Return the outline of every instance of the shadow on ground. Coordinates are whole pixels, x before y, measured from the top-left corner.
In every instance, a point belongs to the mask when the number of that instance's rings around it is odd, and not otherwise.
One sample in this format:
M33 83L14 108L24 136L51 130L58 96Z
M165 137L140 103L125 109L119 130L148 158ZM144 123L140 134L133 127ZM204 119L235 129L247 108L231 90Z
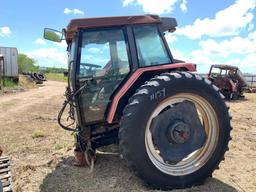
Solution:
M249 101L249 99L245 97L243 98L242 98L235 100L226 100L227 102L234 103L242 103L248 101Z
M74 192L89 191L101 192L112 191L153 191L142 183L142 181L135 176L129 171L124 162L120 159L118 154L97 154L97 161L93 172L91 174L89 168L80 168L72 166L73 157L64 158L61 162L57 164L56 168L44 178L43 182L40 187L41 192L53 192L63 191L67 192L70 191ZM182 190L173 190L173 192L177 191L178 192L205 191L214 191L236 192L237 190L231 186L224 183L217 179L211 178L206 181L206 183L200 186Z

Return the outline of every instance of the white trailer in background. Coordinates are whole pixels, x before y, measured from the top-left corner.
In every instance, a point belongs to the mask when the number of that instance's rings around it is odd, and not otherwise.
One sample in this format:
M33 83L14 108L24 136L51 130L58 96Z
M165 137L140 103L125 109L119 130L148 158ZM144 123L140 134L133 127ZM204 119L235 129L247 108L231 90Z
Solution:
M1 54L3 58L1 63L0 61L0 71L1 75L0 76L4 77L8 77L14 79L14 80L18 80L18 53L17 48L11 47L0 47L0 56Z

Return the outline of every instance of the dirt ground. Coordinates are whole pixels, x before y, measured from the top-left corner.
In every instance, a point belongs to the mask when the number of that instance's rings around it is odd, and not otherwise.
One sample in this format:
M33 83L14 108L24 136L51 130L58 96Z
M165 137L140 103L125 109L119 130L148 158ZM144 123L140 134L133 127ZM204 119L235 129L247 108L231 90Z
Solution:
M57 113L64 99L63 95L66 84L61 82L57 82L49 81L42 87L23 92L12 94L0 95L0 144L5 150L6 154L10 156L12 161L13 187L15 191L33 192L38 191L44 192L63 191L150 191L154 191L146 186L132 173L127 168L123 160L120 160L118 153L98 153L97 160L94 171L91 173L88 168L78 168L71 165L73 154L72 150L73 140L73 136L69 133L59 128L56 121ZM230 143L230 149L226 154L225 161L221 163L220 169L214 172L213 177L208 179L204 185L183 190L173 190L178 192L203 191L229 191L233 192L238 191L256 191L256 94L246 94L246 101L229 102L233 118L232 122L233 126L232 136L233 140Z

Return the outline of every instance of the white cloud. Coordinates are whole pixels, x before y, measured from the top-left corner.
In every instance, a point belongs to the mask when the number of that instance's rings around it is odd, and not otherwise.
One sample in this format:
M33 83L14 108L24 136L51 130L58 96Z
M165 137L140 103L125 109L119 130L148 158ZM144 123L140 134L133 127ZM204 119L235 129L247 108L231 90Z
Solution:
M235 65L239 67L243 72L249 72L256 73L256 45L255 47L256 41L256 31L249 33L247 37L242 37L238 36L218 42L213 39L204 40L199 42L199 48L189 53L185 57L183 53L179 51L171 49L175 58L180 59L198 64L198 68L199 72L207 72L211 64L226 64Z
M34 44L45 45L47 44L45 40L41 38L39 38L35 40L34 43Z
M256 59L256 53L254 53L250 54L246 55L246 56L241 62L242 66L244 67L246 71L250 73L254 73L255 75L256 71L256 61L255 63ZM249 68L253 69L250 71L248 71L248 67Z
M241 59L237 58L229 60L226 62L226 64L231 65L237 66L241 66Z
M238 66L240 70L244 73L248 73L255 74L256 72L256 63L254 62L256 59L256 54L249 54L247 55L243 58L242 59L238 58L232 59L227 61L226 64L237 66Z
M68 8L67 8L64 9L64 14L70 14L74 12L70 9Z
M187 1L186 0L182 0L182 3L180 4L180 8L182 11L182 12L186 13L187 11Z
M99 50L101 49L97 48L91 47L93 48L89 48L88 51L89 52L93 54L99 53L101 51Z
M80 15L78 14L84 15L84 11L82 11L78 9L73 9L73 14L76 15Z
M136 0L124 0L123 3L123 7L125 7L134 2Z
M84 15L84 11L82 11L76 8L72 9L66 8L64 10L64 14L68 14L79 15Z
M252 10L255 9L256 4L256 0L238 0L227 8L216 13L214 20L209 18L200 19L196 19L192 25L188 25L182 28L178 28L176 34L188 36L191 39L196 39L200 38L205 35L214 37L221 36L233 36L238 35L241 30L246 27L252 22L253 16Z
M190 56L190 60L195 63L200 64L209 65L214 63L217 62L210 59L212 58L208 56L210 55L204 54L205 53L201 50L195 50L191 52Z
M0 35L1 37L5 37L10 36L11 32L12 33L9 27L5 26L4 27L0 27Z
M106 64L107 62L108 64L109 59L102 55L100 55L97 57L94 56L96 55L90 55L86 54L88 55L81 55L81 61L85 61L89 63L97 63L98 65L105 66Z
M254 28L254 24L252 23L250 23L248 27L248 32L251 32Z
M66 40L62 40L61 42L53 42L53 44L60 48L65 48L66 50L67 46Z
M218 42L212 39L209 39L205 41L200 41L199 44L205 54L212 55L216 55L216 54L223 57L228 57L232 55L233 54L239 54L241 55L255 53L256 55L256 45L255 47L256 41L256 31L249 33L248 36L243 38L239 36L234 37L229 40L225 40L220 42Z
M184 53L174 48L172 48L171 51L173 58L176 59L186 61L186 62L190 60L187 56L184 55Z
M166 33L165 36L165 38L169 45L170 44L174 42L177 41L177 37L172 33Z
M34 50L26 53L25 54L34 59L35 59L39 66L52 67L67 67L67 55L65 51L60 51L56 48L42 48Z
M124 0L123 3L123 7L130 6L128 5L133 5L137 6L138 5L142 6L144 12L155 14L159 14L170 13L173 11L175 3L179 0L176 0L140 0Z
M171 48L171 50L173 58L184 61L189 63L193 63L197 64L197 71L200 73L204 73L208 72L210 67L213 62L214 64L213 60L212 60L206 55L200 54L202 53L198 50L196 50L189 54L186 54L181 51L174 48Z

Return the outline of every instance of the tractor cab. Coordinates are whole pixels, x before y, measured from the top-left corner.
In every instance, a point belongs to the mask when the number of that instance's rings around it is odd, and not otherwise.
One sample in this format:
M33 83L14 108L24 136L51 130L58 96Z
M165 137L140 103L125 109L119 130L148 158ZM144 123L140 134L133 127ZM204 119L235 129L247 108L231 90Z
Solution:
M239 69L237 68L239 67L227 65L212 65L209 72L208 76L212 78L215 78L219 76L225 77L226 76L232 76L236 74Z
M70 88L74 90L78 89L86 83L86 86L81 95L79 100L81 124L93 124L97 122L105 121L107 117L107 108L109 108L114 95L120 87L124 80L135 71L141 68L156 67L174 63L174 61L164 36L164 32L174 32L178 22L173 18L161 18L157 16L147 15L145 16L133 16L104 18L94 18L76 19L72 20L62 34L61 33L50 29L46 29L44 34L46 39L57 40L64 36L68 45L69 65L69 77Z
M247 83L247 82L241 71L240 71L238 67L229 65L212 65L209 72L208 76L213 79L218 77L219 76L224 77L228 77L234 82L239 81L242 83L240 84L246 85Z

